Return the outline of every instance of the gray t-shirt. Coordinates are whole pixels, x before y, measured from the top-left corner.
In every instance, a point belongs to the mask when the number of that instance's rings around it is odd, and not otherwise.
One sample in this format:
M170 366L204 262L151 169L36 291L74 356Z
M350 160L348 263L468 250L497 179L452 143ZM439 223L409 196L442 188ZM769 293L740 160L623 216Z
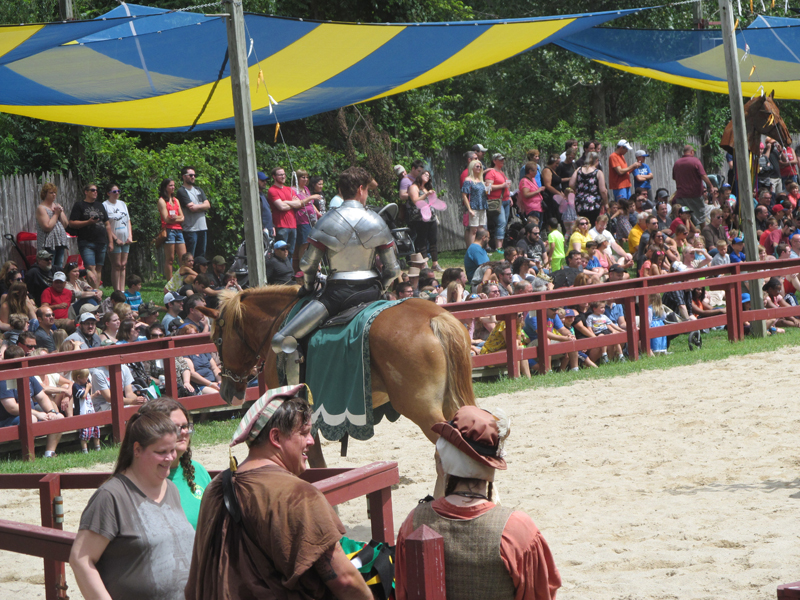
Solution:
M187 197L190 203L199 205L205 201L206 197L201 188L195 186L190 190L182 186L176 195L183 208L184 218L182 225L183 231L195 232L207 230L206 217L206 212L192 212L185 208L186 205L184 201Z
M167 492L159 504L143 494L125 475L116 475L100 487L90 499L81 517L79 529L92 531L108 539L109 543L96 565L105 586L113 599L144 598L155 600L183 600L190 566L195 531L186 518L181 506L179 493L175 485L167 479Z
M106 411L111 409L111 405L107 403L99 392L110 388L108 367L104 367L90 368L93 396L93 405L96 412ZM133 377L129 367L123 364L121 370L123 389L123 395L125 387L134 383Z

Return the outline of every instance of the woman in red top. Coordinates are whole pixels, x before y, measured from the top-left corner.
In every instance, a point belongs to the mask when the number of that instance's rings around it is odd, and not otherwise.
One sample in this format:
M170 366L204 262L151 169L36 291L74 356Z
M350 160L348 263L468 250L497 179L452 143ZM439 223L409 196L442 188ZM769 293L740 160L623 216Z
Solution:
M182 257L186 252L186 248L181 224L185 219L178 201L174 196L175 184L173 179L164 179L159 188L159 194L158 207L161 219L161 228L167 231L167 238L164 244L165 254L164 275L167 280L171 280L173 272L173 263L177 247L177 256Z

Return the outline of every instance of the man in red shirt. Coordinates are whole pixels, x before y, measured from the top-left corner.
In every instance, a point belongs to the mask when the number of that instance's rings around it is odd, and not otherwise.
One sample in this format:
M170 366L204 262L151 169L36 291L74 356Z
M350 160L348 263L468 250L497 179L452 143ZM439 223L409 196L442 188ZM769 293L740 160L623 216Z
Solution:
M460 186L463 187L465 181L468 176L468 167L471 162L477 158L477 153L474 151L469 151L464 154L465 158L467 167L465 168L460 177Z
M291 187L285 185L286 177L284 168L276 167L271 172L274 182L267 192L267 199L272 212L275 231L275 239L285 241L288 245L290 257L294 252L297 230L295 210L305 207L312 199L299 200Z
M683 156L674 163L672 177L676 182L677 189L674 201L682 206L687 206L692 209L691 218L696 225L701 226L705 222L706 212L706 205L703 198L703 183L710 194L714 192L714 188L705 171L700 160L696 158L694 147L688 144L683 147Z
M67 321L70 326L75 324L68 319L68 311L73 299L73 294L72 290L66 288L66 275L61 271L54 273L52 285L43 291L41 307L51 307L58 326L63 326Z
M628 200L631 196L631 184L630 173L642 165L638 162L634 162L632 165L628 166L624 157L628 150L634 149L627 140L620 139L614 151L609 158L609 187L613 194L615 200L624 199Z
M787 145L782 152L779 160L780 170L780 175L785 188L791 183L798 183L798 161L792 148Z

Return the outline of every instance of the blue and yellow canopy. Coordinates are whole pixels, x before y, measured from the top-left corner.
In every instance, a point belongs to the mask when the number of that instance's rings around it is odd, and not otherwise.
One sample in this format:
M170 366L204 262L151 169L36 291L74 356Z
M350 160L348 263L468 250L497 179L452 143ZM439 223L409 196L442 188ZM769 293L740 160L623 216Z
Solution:
M0 27L0 111L46 120L109 128L158 131L179 131L230 128L234 126L225 23L223 18L123 4L97 21ZM302 118L347 105L391 95L485 67L563 37L583 35L586 30L640 9L621 11L498 21L370 25L307 21L246 13L245 18L254 124L261 125ZM270 97L279 104L272 108Z
M637 30L606 28L593 29L560 39L556 43L566 49L611 67L639 75L687 87L727 94L728 88L721 30L680 31L672 30ZM763 90L767 93L774 89L776 99L800 99L800 19L759 16L747 29L737 31L736 35L743 96L750 97Z

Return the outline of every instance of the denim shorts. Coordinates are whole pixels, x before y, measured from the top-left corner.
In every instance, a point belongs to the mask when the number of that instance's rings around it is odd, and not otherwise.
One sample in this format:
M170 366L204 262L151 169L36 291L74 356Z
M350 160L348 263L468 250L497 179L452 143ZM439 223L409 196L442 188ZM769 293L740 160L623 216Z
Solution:
M93 242L78 240L78 244L79 252L86 266L103 266L107 248L107 242Z
M311 234L312 226L309 224L297 224L297 232L296 247L302 246L302 245L307 243L310 232Z
M167 229L167 238L164 244L181 244L185 243L182 229Z
M131 244L126 244L120 245L114 244L114 247L110 254L118 254L125 253L125 254L129 253L130 245Z

